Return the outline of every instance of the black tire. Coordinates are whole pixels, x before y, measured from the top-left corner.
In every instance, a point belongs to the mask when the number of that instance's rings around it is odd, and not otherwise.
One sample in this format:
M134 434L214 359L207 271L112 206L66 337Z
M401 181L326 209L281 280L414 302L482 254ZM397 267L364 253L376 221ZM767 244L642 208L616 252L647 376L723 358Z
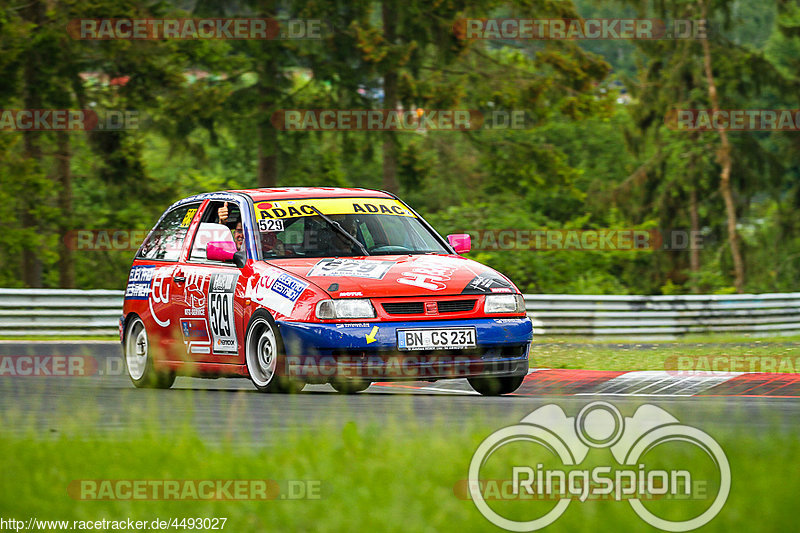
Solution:
M127 324L123 338L123 348L126 370L135 387L140 388L150 388L167 389L171 387L175 380L175 373L170 371L157 371L154 366L153 351L150 347L149 337L142 319L138 316L133 316Z
M364 391L371 385L371 381L360 379L338 379L330 382L331 386L339 393L344 394L353 394Z
M249 376L256 389L265 393L293 393L300 392L304 385L303 381L285 376L285 354L282 341L278 329L269 313L262 311L256 311L250 320L245 338L245 359Z
M497 396L512 393L518 389L524 380L525 375L517 376L491 377L472 377L467 379L474 390L485 396Z

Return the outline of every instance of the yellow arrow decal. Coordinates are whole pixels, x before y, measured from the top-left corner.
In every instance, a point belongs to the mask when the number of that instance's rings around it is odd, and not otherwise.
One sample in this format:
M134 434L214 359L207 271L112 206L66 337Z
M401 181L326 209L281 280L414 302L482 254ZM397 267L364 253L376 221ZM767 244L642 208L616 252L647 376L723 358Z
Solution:
M366 338L367 344L369 344L376 341L375 337L378 331L378 326L374 326L369 334L366 334Z

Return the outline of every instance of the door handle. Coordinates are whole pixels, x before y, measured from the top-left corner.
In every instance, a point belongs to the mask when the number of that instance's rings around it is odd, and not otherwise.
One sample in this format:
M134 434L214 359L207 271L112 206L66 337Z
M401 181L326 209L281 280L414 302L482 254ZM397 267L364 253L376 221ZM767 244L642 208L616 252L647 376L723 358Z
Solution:
M183 283L186 281L186 277L182 275L178 275L180 276L175 276L173 277L173 281L176 283Z

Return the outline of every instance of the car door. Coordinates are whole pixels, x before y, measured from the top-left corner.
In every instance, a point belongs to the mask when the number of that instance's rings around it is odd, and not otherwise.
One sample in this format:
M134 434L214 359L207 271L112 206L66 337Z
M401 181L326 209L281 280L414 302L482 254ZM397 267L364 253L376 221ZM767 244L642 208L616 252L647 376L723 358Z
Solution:
M219 202L209 201L203 208L197 227L193 229L186 259L177 265L175 276L183 280L180 290L181 297L176 300L180 306L178 320L185 358L197 362L226 363L235 364L241 362L239 354L243 310L240 299L236 297L238 287L241 295L241 271L232 263L207 260L206 248L207 242L233 240L230 228L216 222L216 212ZM245 208L229 200L228 205L233 217Z
M142 300L137 311L145 322L148 332L152 336L160 350L159 356L166 360L182 360L184 353L179 334L179 307L181 287L179 276L176 280L176 270L182 256L188 231L200 206L200 202L181 205L164 214L138 251L129 279L128 288L133 284L142 284L141 290L136 290L136 299Z

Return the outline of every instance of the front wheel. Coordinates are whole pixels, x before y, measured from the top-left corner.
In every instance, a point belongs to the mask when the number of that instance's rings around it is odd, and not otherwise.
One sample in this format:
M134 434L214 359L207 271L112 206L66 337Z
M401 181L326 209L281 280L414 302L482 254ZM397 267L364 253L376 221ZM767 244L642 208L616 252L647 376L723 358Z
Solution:
M512 393L520 387L524 379L524 375L517 376L491 377L472 377L467 379L474 390L485 396L494 396Z
M157 371L154 366L153 357L148 335L141 317L136 316L128 323L125 334L123 346L127 371L135 387L140 388L156 388L167 389L171 387L175 380L175 373L168 371Z
M273 321L264 313L258 313L251 319L248 329L245 346L245 356L247 369L252 382L260 392L292 393L301 391L304 383L283 375L285 360L279 334Z

